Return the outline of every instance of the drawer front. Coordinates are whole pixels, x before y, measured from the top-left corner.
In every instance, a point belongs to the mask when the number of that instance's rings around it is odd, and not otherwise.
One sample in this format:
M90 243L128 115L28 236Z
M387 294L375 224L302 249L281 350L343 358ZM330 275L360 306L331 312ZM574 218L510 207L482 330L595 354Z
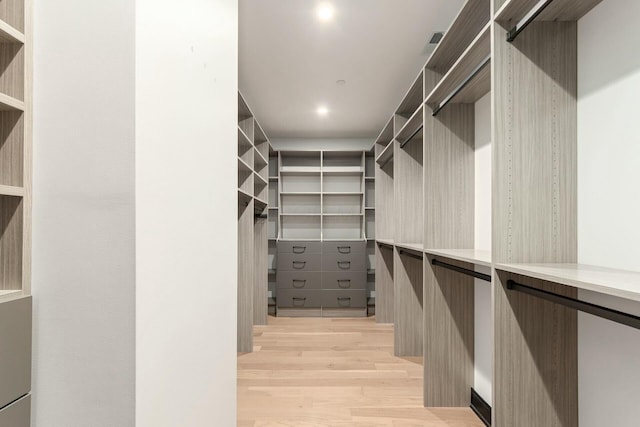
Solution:
M322 305L322 290L279 290L277 296L277 305L281 308L320 308Z
M323 254L329 254L344 255L366 253L366 242L362 241L344 241L342 242L323 242L322 246Z
M32 297L26 297L0 303L0 408L30 392L31 388L32 326ZM1 427L5 425L0 422Z
M323 289L350 290L348 289L359 290L366 289L366 272L327 272L322 275Z
M322 258L323 264L323 271L331 272L332 271L342 272L357 271L366 271L365 262L366 255L363 253L358 253L354 254L349 254L345 255L337 254L324 254Z
M19 400L0 410L0 427L30 427L31 396L30 394L23 397Z
M283 253L278 256L277 267L278 274L284 271L321 271L321 254L303 254Z
M323 307L328 308L366 308L366 290L325 290L323 297Z
M278 289L322 289L322 274L319 272L306 272L284 271L282 272L278 272L277 277L277 285Z
M277 243L278 253L291 253L300 254L321 253L321 242L315 241L280 241Z

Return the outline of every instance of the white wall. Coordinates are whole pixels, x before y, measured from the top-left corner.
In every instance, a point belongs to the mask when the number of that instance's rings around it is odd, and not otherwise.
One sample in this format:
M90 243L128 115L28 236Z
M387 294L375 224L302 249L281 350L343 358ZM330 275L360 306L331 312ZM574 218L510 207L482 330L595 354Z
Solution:
M489 93L475 103L475 235L475 249L491 250L491 161L491 94ZM482 398L492 404L492 342L493 330L491 314L492 310L491 299L491 284L475 278L475 320L474 324L475 352L474 388ZM491 274L490 268L477 267L476 270L486 274Z
M188 427L235 426L236 419L237 183L237 0L136 0L136 254L137 258L136 315L136 427Z
M134 3L129 0L101 2L78 0L36 1L35 6L34 136L33 257L34 332L33 379L33 427L134 427L134 298L135 294L134 245Z
M355 150L353 151L367 150L371 149L374 143L375 138L355 139L315 139L293 138L283 139L273 138L271 141L272 145L275 150Z
M638 20L640 16L640 3L636 0L606 0L579 21L579 40L578 161L578 228L579 262L584 263L640 271L640 228L637 223L640 216L640 198L637 193L640 180L640 127L638 99L640 99L640 28ZM581 427L611 426L622 427L637 426L640 415L638 400L640 393L640 331L580 312L579 317L579 398ZM581 291L581 298L640 315L640 305L591 295Z

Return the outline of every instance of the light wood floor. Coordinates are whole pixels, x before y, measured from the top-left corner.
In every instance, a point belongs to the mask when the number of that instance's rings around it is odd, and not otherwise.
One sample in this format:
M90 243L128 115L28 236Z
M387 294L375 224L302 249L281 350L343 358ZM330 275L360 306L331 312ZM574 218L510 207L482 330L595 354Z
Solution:
M238 356L238 426L245 427L285 426L300 427L323 426L339 427L354 426L372 427L383 426L484 427L469 408L424 409L422 403L422 389L423 385L421 359L406 359L393 357L393 326L376 324L373 318L348 319L304 318L270 318L267 326L254 327L254 352Z

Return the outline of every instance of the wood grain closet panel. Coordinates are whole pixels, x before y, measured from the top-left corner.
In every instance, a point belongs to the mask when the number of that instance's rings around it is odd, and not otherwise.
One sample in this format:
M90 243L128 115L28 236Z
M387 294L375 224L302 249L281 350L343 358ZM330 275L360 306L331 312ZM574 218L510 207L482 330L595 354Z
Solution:
M18 290L23 289L23 267L22 263L23 257L23 227L24 221L23 200L21 197L5 196L0 196L0 290Z
M395 242L410 243L422 243L423 235L423 202L422 198L423 172L423 137L415 137L401 149L398 143L395 148L394 159L394 204L395 208L394 237Z
M253 322L254 325L267 325L268 307L267 303L268 297L268 238L267 234L268 224L268 220L264 218L256 218L254 225L254 268L253 311L254 315Z
M434 117L430 114L425 114L425 131L428 135L425 140L425 169L424 198L425 202L424 225L424 248L473 248L474 230L474 104L450 104Z
M424 405L428 407L468 407L470 403L470 389L474 384L474 278L430 264L432 257L427 257L424 267L425 284L424 293L424 329L425 333L424 352ZM473 271L474 265L448 259L447 262Z
M422 261L407 255L400 255L396 248L394 256L394 351L396 356L403 357L413 357L422 356L423 352L423 270Z
M394 323L394 288L393 265L394 259L393 248L376 244L375 254L376 258L376 274L375 281L376 300L375 315L377 323Z
M253 260L254 252L253 248L254 240L254 201L251 200L246 204L240 200L238 206L238 256L237 323L237 351L243 353L252 351L253 313L254 264Z
M394 203L394 161L392 160L385 164L382 168L376 164L376 184L375 189L376 211L375 234L377 238L384 239L394 239L394 214L395 210Z
M577 350L577 314L575 310L524 294L507 290L506 281L510 278L520 283L577 299L577 289L507 273L494 274L495 358L494 387L494 426L501 427L578 427Z
M24 119L24 113L20 112L15 112L5 111L0 113L0 184L22 187L23 185L25 165L24 158L24 138L25 134Z

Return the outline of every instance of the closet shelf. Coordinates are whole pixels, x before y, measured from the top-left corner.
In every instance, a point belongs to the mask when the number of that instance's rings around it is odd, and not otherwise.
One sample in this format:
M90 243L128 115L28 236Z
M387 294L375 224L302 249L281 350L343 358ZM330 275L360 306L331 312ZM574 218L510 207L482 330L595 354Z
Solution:
M280 192L280 195L287 196L295 196L314 195L320 195L323 193L317 192Z
M254 171L255 179L256 177L255 185L259 185L266 186L268 185L268 181L258 173Z
M375 180L375 177L373 177L365 176L365 180L371 180L371 181Z
M394 140L390 140L392 141L387 145L376 159L376 163L378 163L381 167L393 158L393 146Z
M361 195L365 194L362 192L324 192L323 195L334 196L338 196L342 195L346 196Z
M418 252L422 253L424 250L423 244L419 243L395 243L394 246L404 249Z
M537 21L577 21L603 0L554 0L534 19ZM514 24L524 18L533 10L540 0L506 0L505 2L495 15L495 21L503 23L509 23Z
M362 174L364 171L363 167L359 166L325 166L322 170L323 174Z
M338 217L350 217L361 216L364 214L360 213L324 213L321 215L325 216Z
M18 111L25 112L25 106L24 102L12 97L7 95L3 93L0 93L0 111Z
M0 300L4 301L7 300L22 296L24 291L20 290L0 290Z
M357 242L365 240L362 238L355 238L357 239L351 238L345 238L343 239L322 239L323 242L343 242L341 241L350 242Z
M268 162L260 152L257 148L255 148L255 152L254 163L263 167L267 166L268 164Z
M282 213L279 215L283 216L296 217L302 217L307 216L318 217L323 215L319 213Z
M429 255L460 261L483 266L491 267L491 252L487 250L465 249L424 249L424 252Z
M395 246L394 244L394 240L390 239L385 239L377 238L374 240L378 243L389 246Z
M271 181L275 181L279 180L279 177L277 176L269 176L269 180Z
M490 24L487 24L438 84L426 98L425 103L434 110L434 115L448 103L473 103L489 92L491 87L490 68L487 64L490 60L491 50Z
M0 43L17 43L24 44L25 38L24 34L19 31L4 21L0 19Z
M400 142L400 147L403 148L408 142L412 140L416 137L423 134L421 133L423 126L423 110L424 112L423 104L420 104L416 110L405 124L400 130L395 138Z
M406 117L407 116L411 116L422 103L423 93L423 71L422 69L406 93L396 111L396 114Z
M458 59L474 39L476 34L480 32L490 20L491 6L489 0L468 0L463 6L442 39L438 44L428 60L425 67L440 73L446 73Z
M257 197L254 197L256 209L260 208L260 210L265 210L263 209L267 208L268 204L267 202Z
M253 198L253 196L245 191L241 189L238 189L238 194L239 200L244 202L248 204Z
M252 173L254 172L252 168L242 159L239 156L238 159L238 169L239 173L241 171Z
M0 196L8 196L23 197L24 195L24 188L22 187L11 186L5 185L0 185Z
M291 173L294 174L302 174L306 173L313 174L320 174L321 170L320 166L316 167L302 166L284 166L280 168L280 173L283 174Z
M388 144L393 138L393 116L387 123L381 132L376 139L376 144Z
M254 147L251 141L244 131L238 125L238 143L239 147L245 147L246 149Z
M548 263L550 264L496 264L496 270L504 271L577 288L634 301L640 302L640 272L635 272L581 264Z

